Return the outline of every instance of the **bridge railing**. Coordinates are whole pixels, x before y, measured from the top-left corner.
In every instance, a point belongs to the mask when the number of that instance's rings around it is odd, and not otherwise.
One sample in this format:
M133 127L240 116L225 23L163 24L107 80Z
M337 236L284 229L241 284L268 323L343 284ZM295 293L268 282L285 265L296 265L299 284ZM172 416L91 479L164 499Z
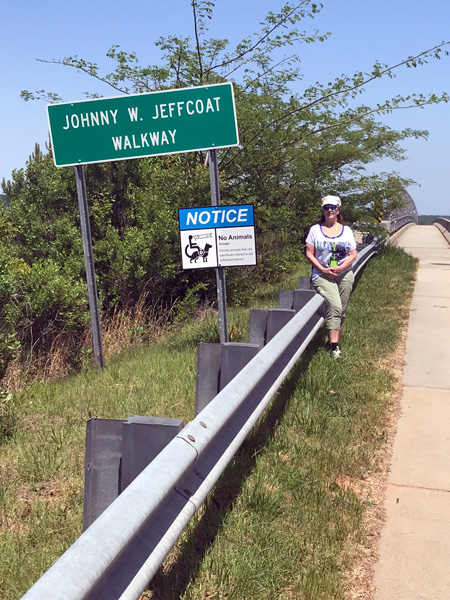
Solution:
M441 232L444 236L446 240L450 243L450 220L448 219L443 218L439 217L440 218L435 219L433 223L433 225L437 227Z
M390 235L398 231L407 224L411 223L418 224L418 219L417 214L407 214L398 217L394 217L389 220L385 220L381 222L381 226L387 230Z
M309 301L202 411L187 425L100 516L92 524L22 598L25 600L137 600L152 578L190 520L214 486L234 455L322 324L324 299L316 293ZM379 237L360 251L354 264L355 275L377 253L383 242Z

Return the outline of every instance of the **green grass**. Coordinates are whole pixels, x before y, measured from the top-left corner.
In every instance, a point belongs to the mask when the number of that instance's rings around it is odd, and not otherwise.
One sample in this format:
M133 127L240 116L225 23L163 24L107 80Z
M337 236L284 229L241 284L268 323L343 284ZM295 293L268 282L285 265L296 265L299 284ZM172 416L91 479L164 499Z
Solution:
M377 468L377 451L383 443L393 377L379 361L395 349L399 331L405 322L415 266L414 260L396 248L388 248L367 266L352 295L342 347L342 360L334 360L324 348L324 332L320 332L243 446L145 594L153 598L320 599L344 599L343 573L350 560L346 549L349 539L361 539L365 505L343 480L356 481ZM16 600L81 532L85 422L91 416L120 419L136 414L191 419L194 411L196 347L199 342L218 341L217 316L211 316L168 335L161 343L134 351L108 365L103 372L89 371L61 382L35 385L16 399L15 411L18 424L14 436L3 444L0 465L0 577L3 600ZM234 341L248 341L248 309L230 309L229 322ZM261 293L251 308L276 307L278 302L278 288ZM296 287L297 274L283 284L286 289Z
M345 334L342 340L342 360L333 359L324 347L324 336L320 334L296 368L260 424L243 446L217 488L183 538L177 550L154 580L148 593L149 598L165 599L186 598L268 599L289 598L316 600L345 599L345 572L351 565L355 544L362 543L365 533L363 517L368 502L357 495L357 484L378 468L378 451L385 442L385 430L395 377L384 368L381 360L395 350L399 333L408 318L408 304L412 293L415 261L400 250L389 248L367 266L351 299Z

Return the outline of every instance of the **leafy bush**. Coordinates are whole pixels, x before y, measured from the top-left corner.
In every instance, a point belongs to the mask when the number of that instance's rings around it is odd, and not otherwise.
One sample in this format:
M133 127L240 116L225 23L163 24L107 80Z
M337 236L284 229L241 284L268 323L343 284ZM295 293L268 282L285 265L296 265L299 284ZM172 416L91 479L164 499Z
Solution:
M8 255L8 249L4 246L0 244L0 378L4 376L8 363L15 357L20 345L17 339L16 325L16 321L18 310L18 295L16 277L18 269L21 266L19 261L15 261L14 258Z
M15 324L23 355L30 357L37 351L41 352L49 350L55 336L62 332L81 333L88 323L89 316L87 302L87 295L86 284L80 279L76 279L63 272L58 264L51 260L38 260L32 267L28 267L21 273L19 286L17 314Z

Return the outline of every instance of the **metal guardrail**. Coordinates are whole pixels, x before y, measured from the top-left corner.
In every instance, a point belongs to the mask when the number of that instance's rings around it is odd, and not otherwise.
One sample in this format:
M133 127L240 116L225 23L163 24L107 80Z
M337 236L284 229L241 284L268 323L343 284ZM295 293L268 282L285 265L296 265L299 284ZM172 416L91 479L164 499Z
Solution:
M384 245L385 241L382 237L377 237L370 244L358 251L357 257L353 264L353 271L356 276L361 269L367 262L371 257L377 253L382 245Z
M78 539L22 598L26 600L136 600L146 587L190 520L214 486L240 446L312 339L324 320L320 313L325 300L317 293L239 373L166 447ZM359 252L353 268L356 275L384 242L379 238Z

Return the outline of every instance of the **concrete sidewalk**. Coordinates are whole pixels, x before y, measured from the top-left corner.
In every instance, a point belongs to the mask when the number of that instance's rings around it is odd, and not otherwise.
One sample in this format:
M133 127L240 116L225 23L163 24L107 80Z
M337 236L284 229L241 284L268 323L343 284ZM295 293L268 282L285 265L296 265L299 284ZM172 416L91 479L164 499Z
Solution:
M375 600L450 600L450 245L435 226L417 226L408 228L396 243L420 260L408 327L401 408L395 441L385 503L387 519L382 531L379 549L380 558L375 568Z

